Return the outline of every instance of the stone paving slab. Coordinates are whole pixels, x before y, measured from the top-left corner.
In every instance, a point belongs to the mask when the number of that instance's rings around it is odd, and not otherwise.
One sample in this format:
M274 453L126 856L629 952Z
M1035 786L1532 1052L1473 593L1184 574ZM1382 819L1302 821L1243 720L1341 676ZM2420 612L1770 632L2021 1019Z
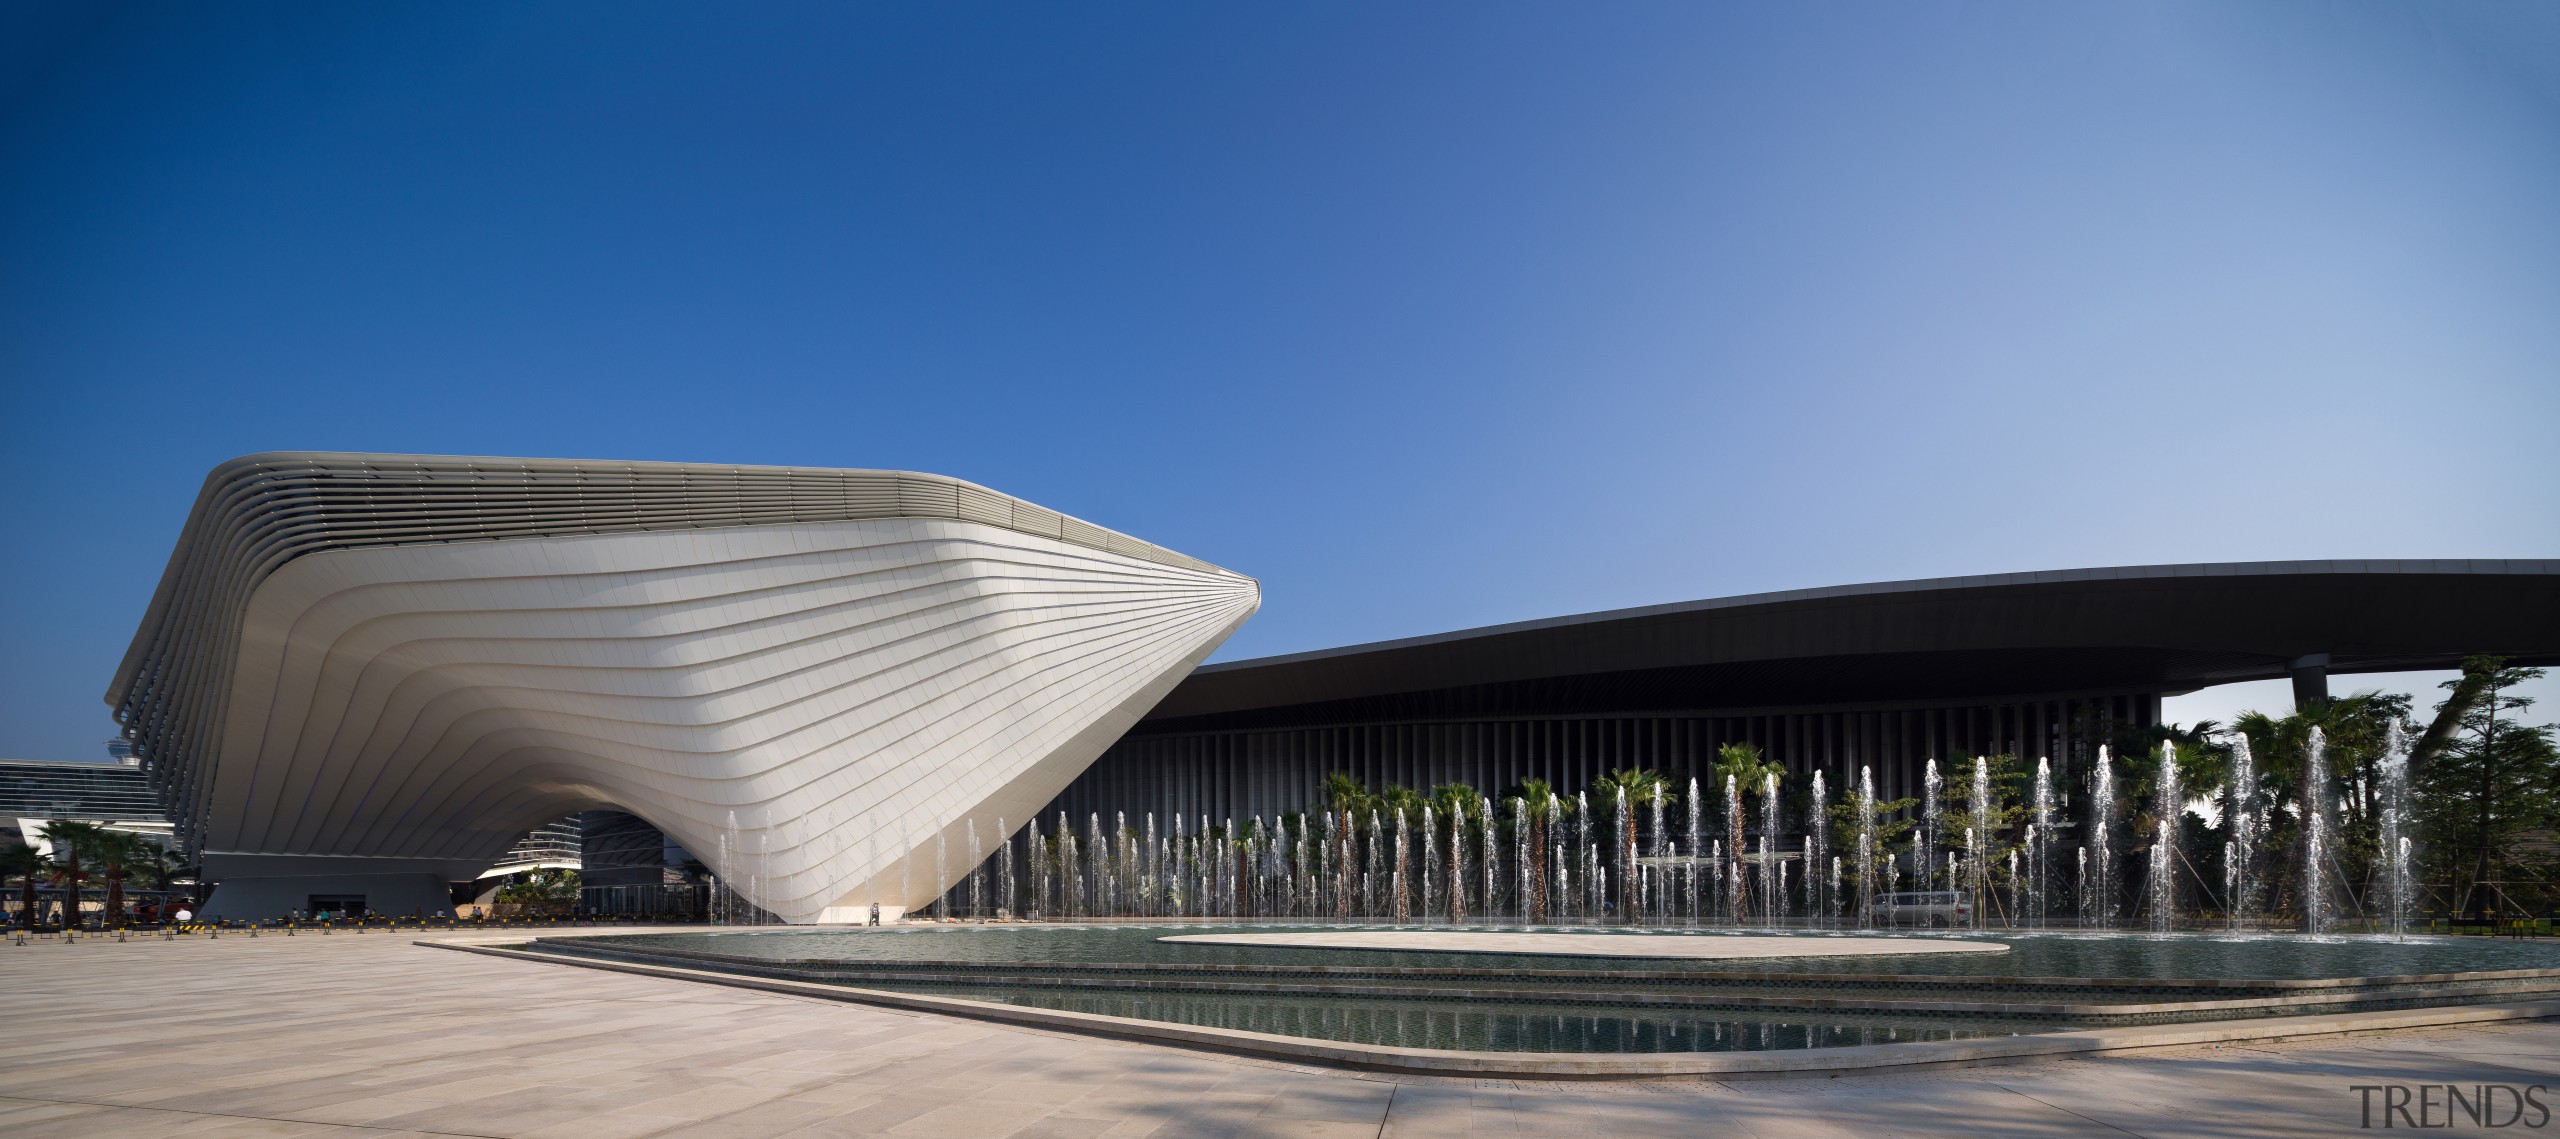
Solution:
M0 987L10 1031L0 1035L0 1136L21 1137L373 1137L469 1135L528 1139L900 1135L1069 1139L1216 1136L1743 1136L1752 1139L1883 1139L1890 1136L2332 1136L2359 1131L2356 1083L2560 1083L2560 1022L2501 1023L2267 1044L2196 1046L1978 1068L1750 1081L1692 1078L1590 1083L1357 1072L419 947L411 934L0 946Z

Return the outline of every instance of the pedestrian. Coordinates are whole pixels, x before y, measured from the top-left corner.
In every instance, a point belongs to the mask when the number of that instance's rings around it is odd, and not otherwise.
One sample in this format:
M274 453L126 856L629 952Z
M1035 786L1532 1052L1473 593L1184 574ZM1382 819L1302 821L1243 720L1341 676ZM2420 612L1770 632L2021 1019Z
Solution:
M189 922L193 918L193 912L182 904L175 913L175 919L178 924L183 925Z

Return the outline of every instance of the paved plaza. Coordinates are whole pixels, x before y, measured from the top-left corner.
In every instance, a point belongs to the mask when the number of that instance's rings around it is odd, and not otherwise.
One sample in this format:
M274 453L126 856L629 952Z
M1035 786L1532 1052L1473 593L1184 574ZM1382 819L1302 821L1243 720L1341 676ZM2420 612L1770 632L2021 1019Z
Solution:
M540 1139L893 1135L958 1136L1744 1136L1748 1137L2337 1135L2359 1129L2359 1084L2560 1084L2560 1023L2510 1025L1871 1076L1589 1083L1434 1078L1347 1072L420 947L414 934L349 935L0 945L9 1032L0 1043L0 1136L153 1137L464 1135Z

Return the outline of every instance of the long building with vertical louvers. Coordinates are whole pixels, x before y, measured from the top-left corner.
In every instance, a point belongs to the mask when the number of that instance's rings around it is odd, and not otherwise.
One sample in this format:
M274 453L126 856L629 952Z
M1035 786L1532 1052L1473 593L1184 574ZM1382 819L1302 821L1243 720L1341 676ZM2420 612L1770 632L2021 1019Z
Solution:
M2470 654L2499 654L2528 665L2560 664L2560 560L2445 560L2193 564L2053 571L1808 589L1593 613L1203 667L1192 673L1042 815L1154 814L1198 821L1273 815L1305 808L1328 773L1420 789L1457 781L1494 795L1536 777L1570 793L1615 768L1651 768L1681 781L1706 772L1722 745L1748 742L1798 774L1820 771L1836 791L1870 768L1880 799L1918 796L1926 762L1999 754L2053 759L2060 787L2074 787L2101 744L2144 745L2165 696L2234 681L2292 678L2298 700L2325 693L2329 674L2456 668Z
M899 871L910 851L997 835L1058 793L1259 606L1251 578L956 479L904 472L555 460L278 452L225 463L209 475L107 700L187 846L222 887L207 909L239 916L301 897L343 899L366 879L470 879L529 829L586 808L627 809L676 838L753 904L793 922L845 918L877 901L893 914L948 884Z

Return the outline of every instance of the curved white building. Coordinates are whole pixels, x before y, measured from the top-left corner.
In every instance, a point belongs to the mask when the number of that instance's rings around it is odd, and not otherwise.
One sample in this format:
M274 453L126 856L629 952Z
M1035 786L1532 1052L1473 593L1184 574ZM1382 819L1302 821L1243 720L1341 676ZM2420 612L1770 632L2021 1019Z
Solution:
M851 920L875 902L891 914L938 896L966 867L969 835L990 846L1051 799L1259 606L1252 579L957 480L907 472L287 452L234 459L209 476L109 699L184 837L243 912L387 881L470 878L528 829L581 808L619 807L667 831L755 904L789 921Z

